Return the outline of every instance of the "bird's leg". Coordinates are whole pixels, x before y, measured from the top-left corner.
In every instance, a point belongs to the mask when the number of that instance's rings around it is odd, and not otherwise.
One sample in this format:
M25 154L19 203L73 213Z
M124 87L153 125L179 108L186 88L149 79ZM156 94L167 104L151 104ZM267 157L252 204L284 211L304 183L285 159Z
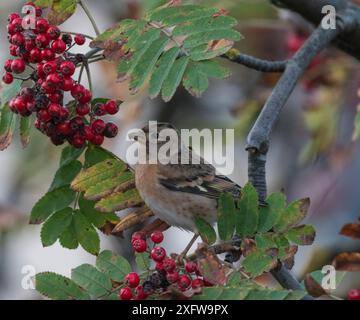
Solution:
M197 234L196 232L194 235L183 251L178 257L178 261L181 263L182 262L184 257L186 256L188 252L199 236L198 232Z

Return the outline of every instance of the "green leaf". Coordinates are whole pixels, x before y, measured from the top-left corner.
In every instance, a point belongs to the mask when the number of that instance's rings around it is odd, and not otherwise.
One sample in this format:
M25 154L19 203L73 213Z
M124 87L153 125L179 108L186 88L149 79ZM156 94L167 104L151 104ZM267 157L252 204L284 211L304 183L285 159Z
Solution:
M236 230L238 234L242 237L250 237L254 235L257 230L258 222L259 218L258 201L258 195L255 188L253 187L251 183L247 183L244 187L241 192L241 198L238 203L238 209L236 215Z
M282 193L273 193L267 197L266 201L268 205L265 207L260 207L258 232L266 232L272 229L272 228L279 220L282 214L285 209L286 203L286 196Z
M50 215L67 207L74 201L75 197L75 192L71 190L68 186L65 186L60 188L52 190L52 191L45 194L34 206L31 212L30 223L33 224L39 224L46 220Z
M115 159L116 157L110 152L100 147L93 145L89 145L85 153L85 159L84 168L88 168L102 161L109 159Z
M136 253L135 256L135 260L137 267L140 273L141 272L148 270L150 267L150 261L149 254L145 252L141 253Z
M5 105L0 111L1 111L0 116L0 150L1 151L5 149L11 144L16 123L16 116L10 109L8 105Z
M96 227L99 228L103 227L106 223L108 221L118 221L119 219L116 214L112 212L110 213L102 213L98 211L94 208L96 202L94 201L89 201L85 199L81 196L78 203L82 214L86 217L86 219Z
M59 166L64 166L73 161L78 159L83 152L84 150L84 148L78 149L80 148L76 148L70 145L64 147L61 154Z
M75 230L74 224L74 220L73 218L71 222L69 225L66 230L62 233L59 239L59 241L62 247L69 249L74 249L78 248L79 244Z
M277 231L284 231L294 226L295 226L304 219L307 213L308 209L310 205L310 198L306 198L304 199L297 200L293 202L283 211L281 216L278 222L274 225L274 229Z
M35 0L34 2L36 6L38 6L42 8L47 8L51 7L51 6L53 2L53 0Z
M70 279L61 275L51 272L45 272L41 273L38 273L35 278L36 284L36 290L43 295L51 299L56 300L89 300L90 298L88 294L84 290L78 286Z
M230 240L234 234L235 226L236 213L235 212L235 204L233 196L229 193L222 193L218 201L218 230L219 236L221 240Z
M41 240L44 247L50 246L50 245L54 244L61 235L68 227L72 221L72 214L73 210L70 208L66 208L62 210L55 213L48 219L46 221L43 225L41 231Z
M109 276L103 273L98 270L93 266L89 264L84 264L72 270L71 275L72 280L77 284L87 290L90 294L96 298L106 295L111 293L112 286L111 281Z
M313 226L309 225L304 225L296 227L295 227L289 230L285 235L286 238L290 241L296 244L301 245L311 245L313 242L315 238L316 232Z
M323 278L328 274L325 271L323 274L322 270L317 270L310 273L310 274L315 281L319 284L320 284L321 286ZM346 272L336 271L335 274L335 287L338 288L348 273ZM305 288L304 281L301 282L301 286L305 291Z
M75 13L77 5L77 1L75 0L53 0L50 13L49 12L48 19L50 23L51 24L58 25L63 23L64 22Z
M29 144L30 138L31 120L31 118L29 117L21 117L20 120L20 140L24 148Z
M74 160L59 168L55 175L49 190L50 191L61 187L70 185L70 184L79 173L81 171L82 167L82 163L76 160Z
M277 248L277 245L272 234L257 234L255 237L256 246L258 249L263 251L272 248Z
M82 213L78 210L76 210L73 217L75 233L76 233L76 237L81 246L88 252L95 255L98 255L100 248L100 241L99 236L95 229Z
M216 30L201 32L193 34L186 38L184 42L184 48L188 49L189 48L200 45L200 44L209 42L214 40L225 39L233 41L238 41L242 38L241 37L240 33L234 30L230 29L219 29L221 30Z
M212 226L207 222L203 219L199 217L195 217L194 221L197 229L203 241L210 245L213 244L216 240L216 233Z
M255 277L256 276L261 275L262 273L270 271L270 270L273 265L273 258L260 251L254 251L244 258L242 265L244 267L245 271L251 274Z
M155 98L160 92L164 82L168 75L180 51L179 47L173 47L164 53L159 60L155 68L150 80L149 87L149 94L151 98Z
M113 280L119 282L123 281L126 275L132 271L131 267L129 262L123 257L115 254L108 250L106 250L101 252L97 258L96 263L97 268L109 276Z
M111 212L118 211L139 205L143 203L143 201L136 189L132 189L125 192L115 192L99 201L94 208L102 212Z
M177 88L180 84L186 68L189 61L189 57L184 56L176 60L172 66L167 76L164 81L162 89L162 96L165 102L170 101L173 96L174 95Z
M289 295L289 291L285 290L259 290L257 291L255 290L250 292L246 298L246 300L284 300Z

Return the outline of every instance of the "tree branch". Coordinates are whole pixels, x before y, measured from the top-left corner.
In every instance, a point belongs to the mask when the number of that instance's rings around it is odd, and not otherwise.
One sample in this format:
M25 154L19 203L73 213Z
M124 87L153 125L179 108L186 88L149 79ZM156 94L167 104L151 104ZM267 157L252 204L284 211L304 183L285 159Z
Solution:
M237 49L232 48L226 53L222 57L234 62L241 64L247 67L258 71L265 72L282 72L285 70L287 62L286 60L282 61L272 61L260 59L252 56L240 53Z
M264 203L267 194L266 175L265 169L266 165L266 157L269 147L270 135L283 107L294 89L297 83L315 56L325 48L340 35L345 32L351 32L357 25L356 18L354 18L352 11L346 11L345 15L338 16L336 29L330 29L326 30L319 26L315 30L293 58L289 60L282 76L269 97L250 132L247 139L248 163L248 171L249 181L251 181L258 192L260 203ZM300 285L296 278L283 266L271 272L275 279L285 288L295 290L300 289ZM294 1L290 1L281 0L282 4L297 3L299 10L303 2ZM312 299L309 295L304 299Z

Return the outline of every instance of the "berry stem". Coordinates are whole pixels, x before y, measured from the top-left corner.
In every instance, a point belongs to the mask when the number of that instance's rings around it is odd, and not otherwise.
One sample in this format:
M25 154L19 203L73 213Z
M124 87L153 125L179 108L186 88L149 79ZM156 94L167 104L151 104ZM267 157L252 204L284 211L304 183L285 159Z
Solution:
M83 0L79 0L78 2L80 6L81 6L85 13L88 17L92 25L97 36L101 34L100 33L99 29L96 24L95 20L91 14L89 10L85 4Z
M82 76L85 66L84 62L83 64L82 62L81 68L79 74L78 81L79 85L81 82Z
M64 31L60 33L63 34L67 34L76 35L79 33L75 32ZM95 38L91 36L86 34L81 33L84 37L89 39L92 40Z
M93 92L92 82L90 69L88 63L86 62L84 63L87 76L88 80L89 86L90 91Z

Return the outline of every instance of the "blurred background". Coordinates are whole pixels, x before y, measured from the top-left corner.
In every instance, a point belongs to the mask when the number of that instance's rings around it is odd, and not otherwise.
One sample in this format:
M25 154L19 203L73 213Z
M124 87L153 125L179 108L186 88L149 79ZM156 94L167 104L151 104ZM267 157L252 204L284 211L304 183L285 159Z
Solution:
M358 185L360 177L360 147L358 141L352 141L355 116L359 102L360 64L335 49L329 49L316 59L309 69L284 109L272 137L271 147L268 156L267 175L270 192L284 190L289 200L305 197L311 197L311 207L306 222L315 226L318 235L313 246L300 248L295 260L294 272L299 277L310 271L321 269L323 265L330 264L336 253L358 249L357 242L338 234L344 223L355 222L360 215L360 201ZM151 100L146 96L146 88L135 95L129 95L126 83L117 83L114 65L108 62L101 62L91 65L95 88L94 96L120 99L124 101L116 120L120 130L118 137L107 142L105 147L124 159L126 147L125 137L128 130L139 126L149 120L167 121L179 128L235 128L235 169L231 178L242 186L247 182L247 153L245 149L245 136L278 78L277 74L263 74L223 60L232 69L232 76L225 80L213 81L201 99L194 98L182 89L178 90L174 98L166 104L159 99ZM25 290L22 285L23 278L33 272L52 271L68 276L73 268L84 262L95 263L95 258L80 248L76 250L64 249L58 244L43 249L40 240L40 226L28 224L29 213L33 205L47 190L57 165L61 148L52 146L46 137L33 130L29 146L24 151L17 138L7 150L0 152L0 299L36 299L41 297L33 289ZM265 0L204 0L198 2L228 10L239 22L238 29L245 38L235 45L242 52L268 59L286 59L296 51L311 30L311 26L294 14L276 9ZM124 17L140 17L145 0L108 0L104 1L86 0L100 28L104 30ZM19 11L24 1L14 0L10 1L0 0L0 66L8 57L8 47L6 30L7 16L10 12ZM82 10L78 9L76 13L61 26L62 30L92 34L91 25ZM164 246L171 252L180 252L192 235L173 228L167 231ZM101 249L111 249L128 256L129 239L102 236ZM350 288L360 287L360 276L355 274L348 274L336 293L343 297Z

